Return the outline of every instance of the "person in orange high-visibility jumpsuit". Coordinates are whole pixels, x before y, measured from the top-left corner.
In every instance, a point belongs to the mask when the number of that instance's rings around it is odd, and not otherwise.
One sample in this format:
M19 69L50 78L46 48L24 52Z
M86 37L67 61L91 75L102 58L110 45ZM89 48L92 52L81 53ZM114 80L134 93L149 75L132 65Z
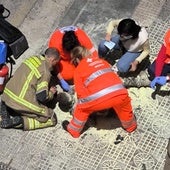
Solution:
M60 75L64 80L69 81L73 79L73 78L75 67L71 62L70 64L70 53L73 48L79 45L81 45L85 47L90 50L93 54L97 56L97 51L94 47L94 46L88 35L81 29L75 26L68 26L57 29L53 34L52 32L52 34L49 41L49 47L55 47L59 51L61 58L59 65L59 71Z
M122 82L118 75L112 71L110 66L108 62L102 59L90 54L88 50L83 47L78 46L72 50L72 62L77 65L74 73L74 77L75 91L76 91L78 100L76 106L75 106L72 120L70 122L66 121L63 122L63 128L71 134L74 138L78 138L80 135L89 116L94 112L111 108L113 108L117 114L121 122L122 126L127 132L131 132L135 130L137 126L136 120L132 110L131 101L130 97L128 96L128 92L126 88L122 84Z
M156 84L162 85L165 85L168 80L169 83L170 79L170 76L169 78L170 72L170 29L168 29L165 34L164 37L164 42L163 42L161 47L156 58L155 59L148 69L149 76L150 80L152 80L151 85L152 89L153 87L154 89Z

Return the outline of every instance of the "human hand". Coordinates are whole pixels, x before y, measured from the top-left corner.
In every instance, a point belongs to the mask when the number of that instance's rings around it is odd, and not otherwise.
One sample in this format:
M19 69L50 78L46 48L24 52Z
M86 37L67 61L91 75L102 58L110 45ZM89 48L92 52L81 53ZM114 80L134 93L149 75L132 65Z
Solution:
M60 83L63 90L67 92L70 91L70 87L68 83L63 79L60 79Z
M105 39L106 41L110 41L111 37L111 35L107 33Z
M50 93L51 91L54 95L57 91L57 88L55 86L51 86L53 87L50 87Z
M137 65L140 63L136 60L131 63L131 67L130 67L129 71L133 71L131 72L136 71L137 67Z
M160 77L155 77L154 80L153 79L150 85L151 88L154 89L155 89L156 84L162 85L161 86L166 84L167 80L166 76L158 76Z

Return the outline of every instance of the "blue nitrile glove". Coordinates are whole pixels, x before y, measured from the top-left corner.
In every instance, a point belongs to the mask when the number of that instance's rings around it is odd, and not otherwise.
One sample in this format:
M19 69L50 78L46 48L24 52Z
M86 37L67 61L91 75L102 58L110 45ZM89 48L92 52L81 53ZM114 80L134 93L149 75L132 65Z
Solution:
M166 76L158 76L160 77L155 77L154 80L153 79L150 85L151 88L155 89L156 84L162 85L161 86L166 84L167 80Z
M62 89L67 92L70 91L70 87L68 83L63 79L61 79L60 82Z

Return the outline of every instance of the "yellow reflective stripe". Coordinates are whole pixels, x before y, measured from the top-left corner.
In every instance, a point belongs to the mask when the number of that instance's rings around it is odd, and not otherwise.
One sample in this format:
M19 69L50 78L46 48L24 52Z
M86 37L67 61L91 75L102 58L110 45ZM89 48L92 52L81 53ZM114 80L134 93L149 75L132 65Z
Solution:
M53 126L53 123L51 119L48 119L47 122L43 123L40 122L35 119L31 118L28 118L29 130L37 129L46 127Z
M33 103L30 103L22 98L20 98L14 94L14 93L9 90L10 89L5 88L4 93L5 93L15 101L19 103L32 110L36 112L38 112L44 114L45 113L45 109L44 109L32 104Z
M39 67L41 63L39 59L35 56L28 58L27 60L32 63L35 67Z
M19 96L20 98L24 98L25 94L26 94L29 84L31 81L34 75L38 78L42 77L41 76L37 68L35 67L39 67L41 65L41 61L38 57L34 56L32 57L31 57L25 60L24 63L29 67L31 71L27 78L27 79L24 84L21 91Z
M40 122L34 119L34 127L35 129L40 128Z
M37 78L40 78L41 76L41 75L38 70L32 63L27 60L24 61L24 62L34 73Z
M24 84L20 93L19 98L24 98L25 95L28 89L30 81L31 81L34 75L34 73L35 72L31 71L27 78L27 79Z
M36 64L37 62L38 66L37 66L38 68L41 64L41 60L36 56L34 56L31 58L35 60L35 61L32 62L35 63L36 60Z
M48 127L53 125L53 123L51 119L48 119L47 122L43 123L39 122L40 121L35 120L35 129L41 128Z
M34 119L30 118L28 118L29 130L31 130L35 129L34 123Z
M40 56L41 61L42 60L45 60L45 57L44 56Z
M48 82L46 81L45 81L41 82L41 83L37 85L37 91L41 89L41 88L48 87Z

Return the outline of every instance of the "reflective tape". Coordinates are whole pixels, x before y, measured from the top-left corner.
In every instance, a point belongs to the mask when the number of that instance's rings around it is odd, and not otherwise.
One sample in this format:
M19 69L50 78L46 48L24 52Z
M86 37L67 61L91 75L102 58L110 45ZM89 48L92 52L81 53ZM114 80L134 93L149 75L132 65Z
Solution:
M37 89L36 90L38 91L43 88L46 87L48 87L48 82L46 81L45 81L41 82L41 83L37 85Z
M84 126L86 122L87 121L81 121L77 119L74 117L72 121L73 121L74 124L80 126Z
M78 100L78 104L81 104L95 100L103 96L116 91L121 89L125 89L125 87L121 84L116 84L118 85L114 85L101 90L85 98L81 98Z
M70 124L69 123L68 128L79 133L81 132L83 127L81 128L77 127L72 124Z
M70 31L76 31L77 29L77 27L75 26L65 26L67 27L63 27L59 29L61 33L67 32Z
M45 109L37 106L29 102L22 98L21 98L13 93L13 92L6 88L4 90L5 95L6 94L15 101L21 104L22 105L23 105L31 110L33 110L33 111L41 113L42 115L45 114Z
M106 69L102 69L95 72L89 76L85 82L85 86L88 86L89 83L98 77L106 73L113 72L111 68L104 68Z
M122 125L125 129L128 128L135 123L136 123L136 120L134 116L133 115L132 119L131 119L127 121L122 121L121 119L121 123Z
M25 83L23 85L22 89L20 93L19 98L24 98L29 86L30 82L31 81L33 76L34 76L34 72L32 70L27 77L27 81L25 81Z
M27 118L29 126L29 130L34 130L35 128L34 124L34 120L31 118Z
M30 62L31 61L25 60L24 63L34 72L35 76L39 79L41 76L41 75L38 70L35 66L36 65L32 65L34 64Z

